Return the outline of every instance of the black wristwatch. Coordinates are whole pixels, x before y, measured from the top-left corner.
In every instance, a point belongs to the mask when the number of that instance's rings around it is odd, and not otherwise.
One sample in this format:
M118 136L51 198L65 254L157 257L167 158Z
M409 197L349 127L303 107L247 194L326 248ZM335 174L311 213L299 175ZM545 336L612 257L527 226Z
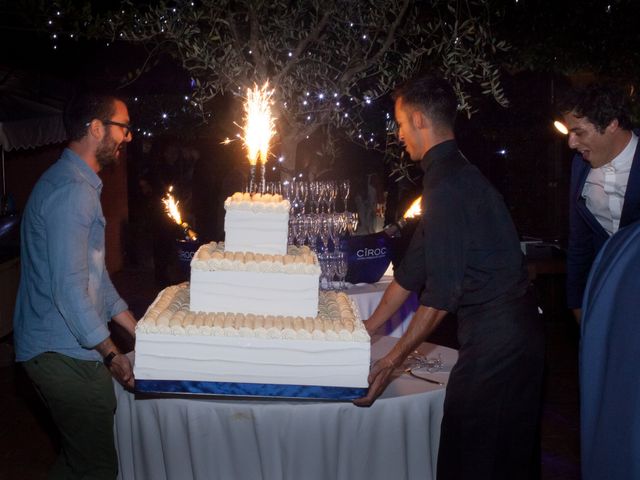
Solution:
M112 351L106 355L103 359L103 361L104 365L108 368L110 368L113 360L117 354L117 353Z

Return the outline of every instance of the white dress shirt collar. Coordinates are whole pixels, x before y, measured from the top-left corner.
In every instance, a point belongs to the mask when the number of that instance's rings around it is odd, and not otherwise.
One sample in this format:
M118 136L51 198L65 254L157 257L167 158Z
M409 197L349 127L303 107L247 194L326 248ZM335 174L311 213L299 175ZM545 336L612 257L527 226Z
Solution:
M587 207L609 235L618 232L629 175L638 143L638 136L632 132L631 138L626 147L610 162L598 168L591 169L587 177L582 193Z

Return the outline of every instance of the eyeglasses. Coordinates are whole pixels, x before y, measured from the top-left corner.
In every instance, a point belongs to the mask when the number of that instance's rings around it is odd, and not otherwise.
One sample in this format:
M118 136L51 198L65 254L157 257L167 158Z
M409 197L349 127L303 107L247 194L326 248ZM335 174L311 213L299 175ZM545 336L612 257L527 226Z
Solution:
M129 136L132 130L132 126L129 124L108 120L102 120L103 125L114 125L122 128L124 133L125 137Z

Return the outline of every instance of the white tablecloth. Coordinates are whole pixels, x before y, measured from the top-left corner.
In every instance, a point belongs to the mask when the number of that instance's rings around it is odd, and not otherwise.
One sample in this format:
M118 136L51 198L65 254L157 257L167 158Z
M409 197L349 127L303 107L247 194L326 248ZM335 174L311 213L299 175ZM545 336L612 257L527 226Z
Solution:
M359 408L347 402L333 402L189 399L185 398L137 399L116 384L118 405L115 418L115 436L119 459L120 479L155 480L208 480L212 479L231 480L321 480L434 479L445 388L403 375L391 383L383 396L371 408ZM457 361L457 350L424 343L421 349L430 356L441 353L447 370ZM372 356L378 358L386 353L397 340L390 337L382 337L373 345ZM446 381L448 373L430 374Z
M349 296L357 305L360 311L361 318L366 321L377 307L384 292L393 279L393 277L384 275L380 281L374 284L358 284L350 286L346 291ZM418 301L415 293L411 293L409 297L394 316L391 317L384 327L384 331L379 332L386 335L396 337L400 337L406 330L414 312L418 306Z

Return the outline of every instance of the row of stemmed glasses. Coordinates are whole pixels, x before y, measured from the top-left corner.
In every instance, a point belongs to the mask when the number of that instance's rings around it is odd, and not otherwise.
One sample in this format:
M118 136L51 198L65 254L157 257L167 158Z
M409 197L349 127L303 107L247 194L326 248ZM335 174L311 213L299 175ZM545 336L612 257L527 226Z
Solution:
M267 193L279 193L291 203L291 214L322 213L336 213L336 201L339 196L344 207L342 211L346 213L350 191L350 184L349 180L337 181L312 181L312 182L295 179L291 181L277 182L268 182L266 188Z
M343 212L341 213L321 213L301 214L290 216L289 225L289 243L299 246L307 244L313 251L327 252L331 242L334 250L339 246L340 239L347 235L353 235L357 227L358 217L356 213L350 212Z
M265 183L265 192L273 195L278 194L285 196L285 198L288 198L284 191L290 183L288 182L271 181Z
M335 201L338 191L338 183L334 181L313 181L311 182L307 182L308 185L310 208L313 213L333 213L335 210Z
M347 274L348 264L348 260L347 253L339 250L336 250L332 252L325 252L318 254L318 260L321 268L320 283L320 290L344 290L346 287L345 279ZM337 286L334 282L334 278L338 278Z

